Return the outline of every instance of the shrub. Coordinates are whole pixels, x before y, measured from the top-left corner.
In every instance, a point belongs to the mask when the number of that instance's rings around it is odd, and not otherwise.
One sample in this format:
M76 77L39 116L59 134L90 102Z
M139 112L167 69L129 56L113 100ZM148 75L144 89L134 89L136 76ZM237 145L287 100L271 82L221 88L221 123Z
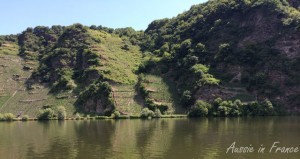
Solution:
M266 99L260 104L259 111L260 111L260 115L264 116L269 115L274 115L275 113L275 111L273 105L270 100Z
M63 120L67 117L66 110L64 106L59 106L57 109L57 116L59 120Z
M81 118L80 114L78 113L75 114L75 119L78 120L82 119Z
M207 116L208 114L209 108L210 110L212 108L211 104L205 102L201 100L197 100L195 105L193 106L188 114L188 116L193 117L200 117Z
M16 116L11 113L6 113L4 114L0 114L0 121L10 121L14 120L15 117Z
M193 101L192 93L190 91L186 90L187 91L184 91L181 98L181 103L186 107L190 107L188 106L192 105Z
M235 100L231 106L231 108L229 112L229 116L240 116L241 114L241 108L243 104L242 103L240 100Z
M29 118L29 116L27 115L23 115L22 117L22 121L27 121Z
M40 110L38 117L39 120L48 120L53 118L54 116L54 111L50 108L46 108L48 109Z
M4 121L4 118L3 114L0 114L0 121Z
M224 106L219 106L218 109L218 115L224 117L228 115L230 110L228 107Z
M258 116L260 112L259 111L259 107L260 107L258 102L256 101L254 102L250 102L252 103L245 104L243 112L244 115L253 116Z
M128 43L127 45L126 43L125 45L120 48L127 51L131 50L129 48L129 47Z
M165 113L169 108L169 106L167 105L161 104L156 107L156 108L160 110L161 113Z
M13 121L13 120L15 117L16 116L11 113L6 113L4 114L3 115L3 120L8 121Z
M150 118L155 117L155 113L151 110L148 109L150 108L143 108L141 112L141 117L144 118Z
M114 111L111 115L112 118L118 119L121 115L119 111Z
M43 108L43 109L52 108L54 106L52 105L46 104L48 105L44 105Z
M161 118L162 116L162 114L160 110L158 109L157 108L154 112L154 116L158 118Z

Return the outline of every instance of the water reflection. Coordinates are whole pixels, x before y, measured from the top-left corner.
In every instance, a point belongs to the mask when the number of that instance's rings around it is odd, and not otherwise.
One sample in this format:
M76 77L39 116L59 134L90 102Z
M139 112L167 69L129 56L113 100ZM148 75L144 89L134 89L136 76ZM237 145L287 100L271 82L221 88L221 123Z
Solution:
M300 117L269 117L267 118L213 118L191 119L165 119L143 120L109 120L87 121L62 121L40 122L22 122L0 123L0 156L7 159L26 158L41 158L46 159L61 158L65 159L122 158L170 158L174 159L179 158L248 158L300 158L300 153L291 155L273 154L266 154L260 155L256 153L250 154L226 154L226 149L232 142L236 141L237 145L244 146L252 145L257 148L262 144L270 147L274 141L280 141L282 145L289 146L299 146L300 137L299 134L300 127L299 123Z

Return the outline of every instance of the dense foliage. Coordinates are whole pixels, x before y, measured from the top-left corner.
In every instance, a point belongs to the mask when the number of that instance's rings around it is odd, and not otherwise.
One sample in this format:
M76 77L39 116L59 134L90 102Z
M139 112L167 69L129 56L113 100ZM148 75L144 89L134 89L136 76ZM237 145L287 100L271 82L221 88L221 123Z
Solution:
M89 27L78 24L65 27L61 26L27 28L23 33L16 35L0 36L0 50L9 56L19 49L19 54L26 61L22 65L24 70L31 72L31 77L26 81L27 89L34 93L33 84L42 83L50 87L52 95L59 99L59 93L65 98L75 98L78 111L108 115L119 118L123 112L117 108L114 90L118 88L118 84L136 86L138 94L134 98L141 96L141 102L146 108L142 110L141 116L145 118L158 117L169 112L175 102L156 99L150 94L160 95L157 91L160 85L148 86L143 74L159 76L171 83L175 89L167 90L175 95L169 99L177 98L183 109L189 110L189 116L232 116L275 115L280 113L277 105L288 105L292 110L300 104L299 92L300 72L299 42L300 36L300 21L299 2L292 0L210 0L205 3L192 6L191 9L173 18L152 21L145 31L137 31L130 27L116 29L93 25ZM63 106L56 109L48 108L41 110L38 119L66 118L66 110ZM0 120L9 120L11 115L0 115ZM155 85L155 81L151 83Z
M221 98L217 98L212 104L207 103L201 100L197 100L194 106L190 110L188 115L191 117L198 117L211 116L228 117L249 116L269 116L276 115L277 113L272 103L267 99L261 102L257 102L243 103L239 100L231 101L232 100L227 100L223 101Z
M84 105L87 112L101 113L96 110L100 108L99 107L104 110L104 115L110 115L115 109L115 105L112 94L112 89L108 82L101 82L101 80L99 80L92 84L88 87L82 92L80 94L77 101L78 105ZM93 103L92 107L88 104L90 103ZM96 107L93 106L96 105Z
M293 6L297 5L293 1L279 0L211 0L206 3L192 6L190 10L183 13L171 19L164 19L153 21L145 31L144 38L141 47L147 55L152 56L141 67L142 72L146 72L158 68L161 73L171 78L176 82L179 94L182 94L182 104L190 106L195 102L193 95L203 86L215 86L220 84L236 82L242 87L244 87L250 92L256 95L258 100L262 101L266 98L279 103L286 103L292 101L282 97L292 88L299 85L298 70L296 66L299 57L291 58L288 56L294 56L297 46L293 47L293 39L300 38L295 36L299 34L300 18L300 12ZM282 39L290 39L289 44L281 44ZM290 48L286 54L282 48L290 45ZM291 102L295 106L300 100ZM157 58L160 60L152 60ZM280 79L275 77L280 76Z

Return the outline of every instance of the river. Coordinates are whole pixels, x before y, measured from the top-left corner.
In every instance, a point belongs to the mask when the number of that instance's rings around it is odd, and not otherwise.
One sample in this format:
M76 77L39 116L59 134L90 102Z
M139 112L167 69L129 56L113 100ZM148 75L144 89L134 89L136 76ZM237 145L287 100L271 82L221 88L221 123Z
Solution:
M250 117L248 118L210 118L182 119L122 120L93 120L71 121L45 121L41 122L35 121L21 122L0 122L0 158L7 159L95 159L103 158L112 159L150 159L154 158L179 159L211 159L218 158L227 159L258 158L287 159L300 158L300 152L287 154L277 152L273 149L270 154L269 150L276 141L276 147L300 147L300 117ZM243 153L232 153L232 149L225 153L235 141L235 147L252 147L255 152ZM257 152L260 147L265 147L264 153Z

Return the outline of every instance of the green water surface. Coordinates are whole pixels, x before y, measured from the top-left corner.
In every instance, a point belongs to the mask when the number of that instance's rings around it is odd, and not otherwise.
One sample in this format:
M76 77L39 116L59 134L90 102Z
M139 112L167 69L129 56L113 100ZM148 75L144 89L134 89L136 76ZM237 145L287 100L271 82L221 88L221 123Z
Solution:
M163 119L141 120L102 120L80 121L57 121L39 122L35 121L23 122L0 122L0 159L89 159L97 159L101 158L114 159L150 159L155 158L178 159L233 159L254 158L287 159L300 158L300 152L286 154L271 152L269 151L273 143L278 141L277 147L300 147L300 117L260 117L256 118L210 118L188 119ZM236 142L236 147L244 146L253 147L255 151L251 153L226 153L227 149L234 142ZM257 151L261 146L265 148L265 153L258 153Z

